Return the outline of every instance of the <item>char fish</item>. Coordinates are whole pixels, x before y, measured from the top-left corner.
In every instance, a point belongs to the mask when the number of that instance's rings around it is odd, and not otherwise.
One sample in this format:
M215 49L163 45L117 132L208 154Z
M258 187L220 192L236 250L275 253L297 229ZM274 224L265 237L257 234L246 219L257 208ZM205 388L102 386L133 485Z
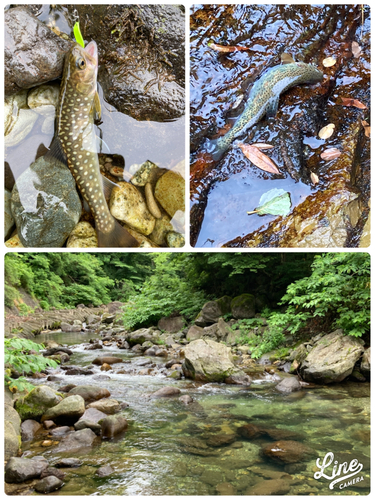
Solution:
M234 139L242 135L265 115L272 116L276 114L280 95L288 89L296 85L303 83L315 83L320 82L323 78L323 74L313 65L299 62L276 66L270 70L257 81L252 88L244 110L237 119L233 127L223 136L215 140L210 140L207 149L215 161L219 160L229 148Z
M104 193L109 193L114 185L100 174L99 164L93 123L95 114L100 116L100 102L97 90L98 54L96 42L92 41L84 48L77 44L70 49L65 58L59 103L56 118L56 132L48 155L63 161L69 168L76 182L80 193L93 214L100 247L134 247L139 245L136 239L114 219L109 210Z

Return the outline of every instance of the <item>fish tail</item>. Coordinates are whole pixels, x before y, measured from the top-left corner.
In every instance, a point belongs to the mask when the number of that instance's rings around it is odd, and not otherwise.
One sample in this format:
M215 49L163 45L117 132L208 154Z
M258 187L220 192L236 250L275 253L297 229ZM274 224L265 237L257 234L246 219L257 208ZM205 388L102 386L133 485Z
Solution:
M223 142L223 137L219 137L221 138L210 140L208 141L207 148L207 152L211 155L213 160L215 161L219 161L227 150L228 146L224 140Z
M98 245L100 247L114 247L112 248L121 247L138 247L139 243L121 224L114 219L115 224L113 230L109 233L104 233L97 229Z

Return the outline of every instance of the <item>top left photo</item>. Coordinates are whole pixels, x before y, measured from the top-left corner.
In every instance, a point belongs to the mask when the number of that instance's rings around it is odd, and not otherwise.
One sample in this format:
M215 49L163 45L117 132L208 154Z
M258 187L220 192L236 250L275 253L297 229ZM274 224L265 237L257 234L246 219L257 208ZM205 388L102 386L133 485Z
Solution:
M88 248L93 247L116 248L140 248L185 247L185 11L183 5L37 5L7 6L4 13L5 53L5 110L4 115L5 153L5 245L9 248Z

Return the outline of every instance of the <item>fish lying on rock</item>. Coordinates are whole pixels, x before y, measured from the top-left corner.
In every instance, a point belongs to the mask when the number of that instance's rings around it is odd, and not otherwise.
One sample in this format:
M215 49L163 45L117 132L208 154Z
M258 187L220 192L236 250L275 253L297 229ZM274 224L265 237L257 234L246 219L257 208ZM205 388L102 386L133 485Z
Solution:
M207 150L212 156L213 160L218 161L228 149L234 139L242 135L265 115L272 116L276 114L280 95L288 89L296 85L303 83L315 83L320 82L323 78L323 74L314 65L299 62L282 65L279 65L271 69L256 82L252 88L244 110L237 119L233 127L223 136L215 140L210 140Z
M98 52L96 43L92 40L84 49L77 44L72 47L66 55L57 111L55 136L47 155L58 159L66 164L69 168L85 201L94 215L99 247L130 247L139 246L137 240L122 226L114 218L109 211L104 192L109 193L114 185L100 174L98 157L93 123L95 113L100 116L100 104L97 88Z

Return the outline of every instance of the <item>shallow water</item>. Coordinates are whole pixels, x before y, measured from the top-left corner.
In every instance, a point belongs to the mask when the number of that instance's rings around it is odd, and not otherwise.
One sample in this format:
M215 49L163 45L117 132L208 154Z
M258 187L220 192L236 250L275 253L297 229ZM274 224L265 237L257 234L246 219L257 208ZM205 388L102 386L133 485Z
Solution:
M268 374L256 381L248 388L218 384L203 384L185 380L175 381L162 375L150 376L139 375L141 357L112 347L86 352L83 345L77 345L69 363L86 367L97 356L106 354L120 356L127 363L114 365L115 370L104 373L109 379L99 379L104 374L95 366L95 374L88 376L68 376L56 373L62 380L58 383L46 382L56 389L68 383L96 385L107 388L113 398L130 405L122 414L129 420L129 428L127 432L101 444L80 456L84 465L77 469L66 469L65 486L54 495L82 494L87 495L216 495L216 485L230 482L233 494L245 494L246 490L270 471L284 472L284 466L268 462L260 453L261 447L273 441L264 437L250 441L237 434L237 428L250 423L270 429L284 429L302 434L298 439L316 451L315 456L298 465L307 469L291 473L294 483L288 494L368 494L368 488L352 488L328 490L329 481L324 479L316 480L314 476L316 458L323 459L326 453L333 452L341 462L349 456L365 464L364 477L368 475L369 439L369 384L347 383L334 386L323 386L284 396L273 389L277 378ZM193 397L195 403L186 406L176 398L149 399L149 395L165 385L178 387L182 393ZM59 341L63 337L69 345L95 336L76 334L39 335L39 341L53 338ZM40 438L28 448L36 455L42 454L50 461L69 454L58 454L52 449L40 448ZM217 447L207 446L207 440L235 434L235 441L227 446ZM98 478L93 474L100 465L111 465L115 472L110 477ZM162 365L166 361L159 358L150 358L152 362ZM129 373L115 374L121 368Z

